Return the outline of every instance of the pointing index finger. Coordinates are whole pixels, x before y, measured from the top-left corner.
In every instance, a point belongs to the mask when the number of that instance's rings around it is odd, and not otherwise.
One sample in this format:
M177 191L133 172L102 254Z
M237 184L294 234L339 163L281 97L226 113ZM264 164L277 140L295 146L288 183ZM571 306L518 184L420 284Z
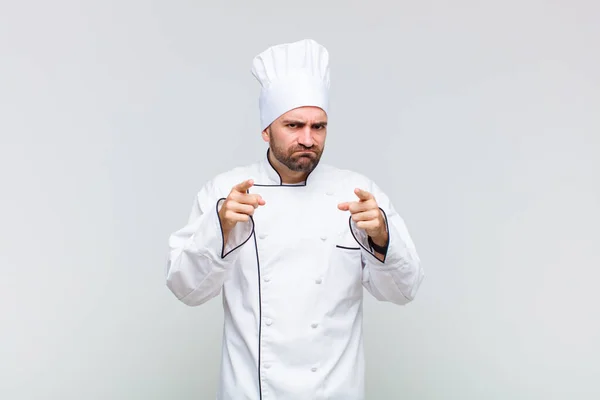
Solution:
M361 201L365 201L369 200L373 198L373 195L370 193L366 191L359 188L356 188L354 191L357 196Z
M234 186L233 189L241 193L246 193L246 192L249 188L253 186L254 183L252 179L248 179Z

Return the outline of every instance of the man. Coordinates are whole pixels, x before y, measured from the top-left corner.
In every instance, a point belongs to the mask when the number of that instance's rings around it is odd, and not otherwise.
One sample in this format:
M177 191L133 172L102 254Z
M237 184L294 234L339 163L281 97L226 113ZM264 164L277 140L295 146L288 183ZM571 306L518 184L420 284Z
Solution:
M262 137L270 145L264 160L220 174L203 186L198 194L187 225L171 235L167 285L180 301L190 306L201 305L222 292L224 311L224 338L222 346L221 378L217 398L225 400L257 399L310 400L321 399L354 400L364 398L364 365L362 319L363 287L377 299L403 305L413 299L424 276L417 253L403 221L385 194L372 181L357 173L319 163L325 144L328 118L329 58L327 50L312 39L270 47L254 59L252 72L261 84L260 109Z

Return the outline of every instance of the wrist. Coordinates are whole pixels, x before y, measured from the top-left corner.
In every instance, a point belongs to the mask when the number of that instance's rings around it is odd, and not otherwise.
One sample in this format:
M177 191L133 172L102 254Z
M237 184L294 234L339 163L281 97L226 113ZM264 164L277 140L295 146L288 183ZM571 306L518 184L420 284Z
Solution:
M389 237L386 231L384 233L377 235L369 236L369 241L380 247L387 247Z
M368 238L368 242L371 248L377 253L385 255L387 253L389 242L387 234L383 237L378 237L374 238L370 236Z

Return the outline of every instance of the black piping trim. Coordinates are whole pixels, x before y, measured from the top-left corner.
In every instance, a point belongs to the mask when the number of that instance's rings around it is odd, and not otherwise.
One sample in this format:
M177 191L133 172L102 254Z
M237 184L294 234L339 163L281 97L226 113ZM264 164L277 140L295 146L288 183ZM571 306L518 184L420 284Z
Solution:
M359 250L362 248L358 247L349 247L338 245L335 246L338 248L349 250Z
M250 238L254 233L255 227L253 219L251 217L252 228L251 232L247 239L242 242L242 243L231 250L228 253L224 254L225 248L225 241L223 229L221 220L218 215L218 209L219 203L221 200L225 200L225 198L221 198L217 201L216 205L217 219L218 219L221 232L222 243L221 256L222 259L245 244Z
M260 263L259 259L257 242L255 233L253 228L252 235L254 239L255 252L256 256L257 265L258 287L258 298L259 307L258 330L258 361L257 365L258 379L259 395L259 399L262 400L262 391L261 368L261 359L262 321L262 307L261 284L261 278ZM252 216L250 217L253 222L253 227L254 223Z
M270 149L268 149L267 152L267 160L270 167L274 170L277 175L279 179L279 183L277 184L255 184L252 186L267 187L281 186L290 187L304 187L307 185L309 176L314 170L314 169L310 172L307 175L305 181L301 184L284 184L283 185L281 176L271 162L269 155ZM315 168L317 167L316 165Z
M253 184L253 186L258 187L304 187L307 185L304 183L300 184Z
M282 186L282 180L281 176L277 170L275 168L271 162L270 158L269 157L270 149L268 149L267 152L267 160L272 169L276 172L279 178L279 185L276 186Z
M259 302L259 313L258 336L258 363L257 370L258 374L259 396L259 400L262 400L262 391L261 368L262 319L262 295L261 284L260 261L258 251L258 247L256 238L254 221L252 215L250 218L252 222L252 231L251 236L253 236L256 255L257 265L258 286ZM305 180L302 184L283 184L281 176L270 160L269 155L270 149L267 149L267 160L269 165L277 175L279 179L279 184L253 184L253 186L260 187L306 187L308 183L308 178L314 170L308 173ZM360 250L360 248L347 248L354 250Z
M383 261L376 257L374 253L369 249L366 248L356 237L352 228L352 216L350 216L349 219L349 223L350 231L355 240L360 246L362 248L368 252L370 254L378 261L383 264L384 264L386 259L387 259L387 254L388 253L384 254L384 258ZM391 240L390 236L389 227L387 216L384 210L380 207L379 208L383 214L386 225L386 230L388 233L388 246Z

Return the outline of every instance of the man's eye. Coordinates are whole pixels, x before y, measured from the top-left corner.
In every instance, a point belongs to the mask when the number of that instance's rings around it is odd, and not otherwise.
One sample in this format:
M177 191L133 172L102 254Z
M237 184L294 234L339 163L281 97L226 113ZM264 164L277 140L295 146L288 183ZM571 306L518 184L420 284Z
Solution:
M297 127L297 125L295 124L288 124L288 127L292 128L292 129Z

